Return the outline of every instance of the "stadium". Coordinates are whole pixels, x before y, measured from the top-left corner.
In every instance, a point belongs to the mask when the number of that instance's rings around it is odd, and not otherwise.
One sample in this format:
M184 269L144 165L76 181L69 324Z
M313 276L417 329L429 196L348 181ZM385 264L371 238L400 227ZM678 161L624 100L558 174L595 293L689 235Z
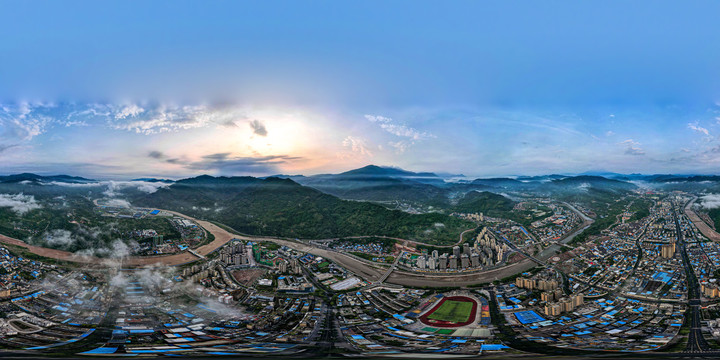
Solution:
M478 302L473 298L466 296L447 296L440 297L430 309L418 317L423 324L430 326L444 328L452 328L465 326L475 322L478 312Z

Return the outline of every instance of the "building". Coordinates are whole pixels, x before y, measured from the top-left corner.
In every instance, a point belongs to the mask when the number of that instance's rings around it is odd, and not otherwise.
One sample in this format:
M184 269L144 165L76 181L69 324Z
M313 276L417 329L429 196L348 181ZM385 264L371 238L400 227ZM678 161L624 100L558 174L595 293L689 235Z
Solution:
M458 266L457 257L458 256L452 255L449 257L449 261L448 268L453 269L457 269Z
M465 269L469 268L470 264L469 256L465 253L461 255L461 266L464 270Z
M576 308L583 305L584 303L584 295L581 293L578 294L573 296L572 299L573 307Z
M543 292L541 295L541 300L546 302L549 303L554 301L555 299L554 293L552 292Z
M439 258L438 268L441 270L446 270L447 266L447 254L442 254Z
M518 277L516 280L516 286L520 288L524 288L530 290L532 290L536 288L536 283L534 279L530 279L522 277Z
M546 304L545 307L545 314L549 316L557 316L561 314L562 310L560 305L556 303L552 304Z
M460 247L458 246L454 246L453 249L453 254L457 259L460 255Z
M670 244L666 244L661 246L661 256L664 258L668 259L674 257L674 255L676 251L676 246L675 242Z
M715 298L720 297L720 289L719 289L717 284L708 284L706 283L701 285L701 290L704 295L709 298Z
M568 312L573 311L575 307L572 300L568 298L563 298L558 301L561 308L561 312Z
M479 256L477 253L473 253L471 256L471 261L472 267L476 268L480 266L480 263Z

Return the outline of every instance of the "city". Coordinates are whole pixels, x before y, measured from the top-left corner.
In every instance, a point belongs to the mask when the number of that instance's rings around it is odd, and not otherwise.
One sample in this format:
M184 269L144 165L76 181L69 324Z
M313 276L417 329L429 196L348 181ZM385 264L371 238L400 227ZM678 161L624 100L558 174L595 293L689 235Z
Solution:
M720 358L720 66L720 1L674 1L380 0L102 0L0 0L0 283L0 359L184 358L189 359L583 359Z
M223 355L259 355L312 356L341 353L371 355L406 353L482 355L528 353L565 355L608 352L678 354L712 356L720 351L719 307L720 244L711 240L719 235L708 225L699 228L693 220L709 216L697 206L698 196L686 192L639 189L623 194L612 224L579 242L577 237L600 217L583 205L534 196L518 202L506 214L517 220L476 213L452 213L457 218L471 219L472 228L462 232L456 244L434 245L392 237L376 236L306 239L245 235L225 225L158 208L108 206L109 199L94 201L96 214L109 220L123 217L144 225L144 219L163 220L178 232L166 239L154 229L137 229L126 236L140 240L119 256L80 255L33 245L5 236L0 237L3 248L1 344L6 351L92 356L138 354L202 356Z

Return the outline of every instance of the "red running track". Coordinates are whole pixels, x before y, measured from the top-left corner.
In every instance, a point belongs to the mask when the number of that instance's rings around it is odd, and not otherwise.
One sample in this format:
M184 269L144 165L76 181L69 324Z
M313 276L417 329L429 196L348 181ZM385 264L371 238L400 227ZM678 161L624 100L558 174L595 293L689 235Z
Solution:
M427 312L419 318L423 324L435 327L446 328L451 328L464 326L473 323L476 317L478 305L477 301L476 301L471 298L463 296L452 296L450 297L445 297L429 311ZM428 316L435 312L438 308L442 306L446 300L457 301L470 302L473 304L470 315L466 321L458 323L438 320L428 319Z

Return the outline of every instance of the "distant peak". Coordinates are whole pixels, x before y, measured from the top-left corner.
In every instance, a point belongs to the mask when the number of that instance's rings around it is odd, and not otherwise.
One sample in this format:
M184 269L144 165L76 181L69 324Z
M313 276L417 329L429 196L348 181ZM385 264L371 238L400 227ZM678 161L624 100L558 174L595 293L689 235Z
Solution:
M375 176L386 176L409 177L437 177L437 175L433 173L427 172L417 173L399 168L395 167L386 167L374 165L371 164L360 168L341 173L338 175L349 176L366 175Z

